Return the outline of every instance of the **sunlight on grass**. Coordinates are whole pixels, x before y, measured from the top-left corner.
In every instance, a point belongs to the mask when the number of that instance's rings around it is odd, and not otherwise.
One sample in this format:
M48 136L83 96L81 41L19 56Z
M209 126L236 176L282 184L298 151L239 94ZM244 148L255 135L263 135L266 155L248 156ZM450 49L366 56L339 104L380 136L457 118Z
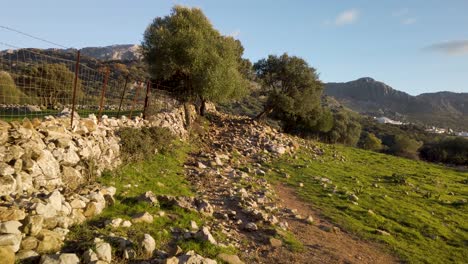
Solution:
M296 159L284 157L271 164L264 165L271 168L270 178L287 183L295 187L299 195L340 226L364 238L383 242L404 259L414 263L462 263L468 259L467 245L468 241L468 214L466 200L468 193L466 182L468 173L445 167L342 146L319 144L325 150L325 154L314 159L311 151L304 148L299 152ZM349 198L352 193L358 196L358 201L352 203ZM392 234L389 236L378 234L378 229ZM288 179L282 177L282 172L292 176ZM337 157L345 157L344 163ZM302 182L303 188L296 187Z

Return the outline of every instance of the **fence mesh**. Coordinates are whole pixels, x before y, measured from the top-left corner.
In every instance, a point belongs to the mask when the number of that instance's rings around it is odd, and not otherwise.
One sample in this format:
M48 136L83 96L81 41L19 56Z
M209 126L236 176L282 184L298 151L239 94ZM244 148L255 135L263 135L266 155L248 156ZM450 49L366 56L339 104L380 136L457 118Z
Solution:
M65 56L54 56L37 49L9 49L0 42L0 119L9 121L26 117L31 118L39 118L49 115L58 115L70 113L75 101L74 109L81 116L86 116L90 114L105 115L112 117L124 116L131 117L143 114L146 104L146 115L150 115L170 108L177 104L166 91L158 90L158 86L150 84L145 80L136 80L124 75L113 72L105 65L88 65L84 63L77 63L77 52L71 52ZM75 86L75 100L73 100Z

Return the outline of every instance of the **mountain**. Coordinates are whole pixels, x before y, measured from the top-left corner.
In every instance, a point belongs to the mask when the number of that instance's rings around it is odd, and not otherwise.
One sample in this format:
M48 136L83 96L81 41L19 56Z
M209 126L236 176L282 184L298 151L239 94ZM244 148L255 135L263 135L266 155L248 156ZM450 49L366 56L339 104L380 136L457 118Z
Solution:
M345 106L353 110L364 114L376 116L385 116L402 121L407 121L427 125L454 129L459 130L468 130L468 93L439 92L422 94L417 96L413 96L401 91L396 90L384 83L380 82L368 77L364 77L357 80L343 83L327 83L325 86L325 94L333 97Z
M81 49L81 53L82 55L94 58L100 60L108 61L109 60L120 60L122 61L137 60L141 59L141 55L139 51L139 45L129 44L122 44L120 45L114 45L102 47L86 47ZM67 51L69 50L64 50Z

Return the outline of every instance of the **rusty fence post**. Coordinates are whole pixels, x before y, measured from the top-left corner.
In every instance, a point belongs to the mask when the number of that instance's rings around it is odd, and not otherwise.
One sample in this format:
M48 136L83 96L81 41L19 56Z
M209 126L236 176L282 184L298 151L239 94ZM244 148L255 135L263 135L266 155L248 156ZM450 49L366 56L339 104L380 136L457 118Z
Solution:
M147 116L147 112L149 105L149 98L151 86L151 81L149 80L148 79L147 84L146 95L144 104L143 117L145 120Z
M72 106L71 117L71 127L73 127L74 114L75 112L76 96L77 88L79 71L80 57L80 50L78 50L77 53L75 68L75 76L73 86Z
M100 121L101 120L103 107L104 99L107 86L108 79L110 72L109 66L108 68L107 66L105 75L102 89L101 93L100 104L99 113L98 117L99 116L98 120Z
M141 83L142 82L138 81L137 84L135 95L131 106L131 110L130 112L129 119L133 118L132 117L133 112L136 101L139 95L139 91Z
M121 111L121 109L122 105L126 90L129 78L127 74L125 81L125 84L124 85L122 94L120 100L119 107L117 115L117 117L118 119Z

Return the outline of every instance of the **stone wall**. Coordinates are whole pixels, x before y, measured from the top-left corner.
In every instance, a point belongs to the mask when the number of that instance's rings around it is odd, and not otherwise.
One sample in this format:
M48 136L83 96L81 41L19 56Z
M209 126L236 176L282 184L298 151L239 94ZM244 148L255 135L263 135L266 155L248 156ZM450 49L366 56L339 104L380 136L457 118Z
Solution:
M100 186L92 183L91 178L98 176L104 169L113 169L121 164L118 130L124 127L140 128L144 126L155 126L166 127L174 134L183 139L189 137L185 125L187 118L186 114L195 115L194 106L176 108L171 111L157 114L146 121L138 117L131 120L123 117L119 119L103 117L100 123L93 114L86 118L76 117L73 126L70 126L70 117L47 117L41 121L37 119L9 122L0 121L0 258L2 263L12 263L16 260L35 259L41 254L59 251L70 226L84 221L100 213L105 207L114 203L115 188ZM80 188L73 190L81 184Z
M100 175L104 169L113 169L121 164L118 130L123 127L132 127L137 128L145 126L154 126L167 127L174 134L182 138L187 138L187 131L185 127L186 119L186 112L182 106L169 112L160 113L146 120L137 117L131 120L124 117L117 119L104 116L99 123L95 115L91 115L87 118L76 118L71 128L69 116L59 117L48 116L41 121L37 119L31 121L26 119L21 122L15 121L9 123L0 120L0 196L4 196L31 190L37 190L44 188L51 190L66 183L68 187L73 188L86 181ZM188 114L194 114L194 107L190 105Z

